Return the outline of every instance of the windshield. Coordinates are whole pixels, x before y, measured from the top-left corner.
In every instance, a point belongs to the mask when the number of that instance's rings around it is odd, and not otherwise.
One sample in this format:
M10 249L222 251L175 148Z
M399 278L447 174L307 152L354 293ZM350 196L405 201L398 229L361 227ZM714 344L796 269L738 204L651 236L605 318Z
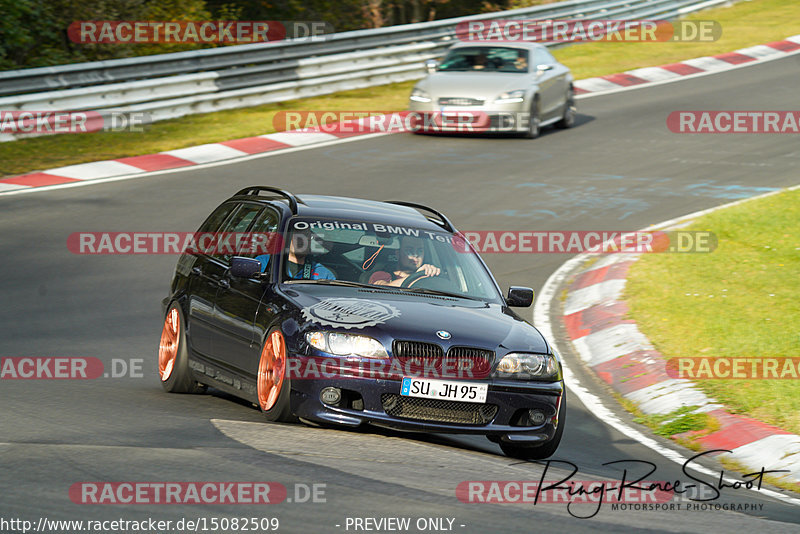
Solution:
M289 233L282 259L281 280L287 282L347 283L401 290L441 294L497 302L502 302L493 280L475 253L465 249L463 239L446 232L363 221L295 218L289 222Z
M473 71L519 73L528 71L528 50L504 47L464 47L453 49L449 52L436 70L443 71Z

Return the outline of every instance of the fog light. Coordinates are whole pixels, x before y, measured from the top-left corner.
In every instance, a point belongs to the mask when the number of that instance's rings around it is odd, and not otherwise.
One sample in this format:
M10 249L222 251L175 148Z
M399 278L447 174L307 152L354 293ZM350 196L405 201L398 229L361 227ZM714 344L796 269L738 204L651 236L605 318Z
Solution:
M536 409L531 409L528 413L531 423L536 426L544 424L546 417L544 413L540 410Z
M330 405L334 405L338 404L341 399L341 389L332 387L327 387L321 390L320 397L321 401L326 404Z

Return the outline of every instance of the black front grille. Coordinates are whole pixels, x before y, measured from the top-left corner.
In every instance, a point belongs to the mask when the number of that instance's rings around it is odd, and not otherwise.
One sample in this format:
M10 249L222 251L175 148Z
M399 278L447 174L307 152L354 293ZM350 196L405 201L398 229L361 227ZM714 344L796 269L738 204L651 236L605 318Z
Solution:
M393 345L393 352L395 357L400 358L442 358L444 355L442 347L436 344L423 342L407 341L395 341Z
M438 100L439 105L467 106L479 106L484 104L484 100L480 99L465 97L443 97Z
M447 354L448 358L462 358L483 359L491 362L494 355L493 351L470 347L451 347Z
M381 395L381 400L384 410L387 414L395 417L418 420L447 423L478 425L485 425L491 422L498 410L498 406L493 404L482 404L443 400L408 397L395 394L385 393Z
M433 343L410 341L395 341L393 345L393 354L400 364L406 375L433 378L479 379L489 377L494 357L493 351L471 347L451 347L448 351L446 357L441 346Z

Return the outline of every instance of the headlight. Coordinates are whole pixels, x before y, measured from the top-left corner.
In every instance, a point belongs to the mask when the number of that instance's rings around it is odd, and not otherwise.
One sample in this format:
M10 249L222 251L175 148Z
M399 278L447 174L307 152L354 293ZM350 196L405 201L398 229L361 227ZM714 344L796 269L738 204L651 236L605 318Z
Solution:
M353 334L334 332L328 332L312 331L305 334L306 341L313 347L321 351L336 355L343 356L354 355L369 358L388 358L388 354L382 344L376 340L370 337Z
M423 103L427 103L431 102L431 98L430 98L429 94L421 89L415 87L411 93L410 100L417 102Z
M553 355L545 354L509 353L500 361L496 370L495 376L503 378L525 379L554 378L558 375L558 367L556 359Z
M525 91L524 89L517 90L508 92L502 94L496 99L495 99L494 103L499 104L503 104L520 103L524 101Z

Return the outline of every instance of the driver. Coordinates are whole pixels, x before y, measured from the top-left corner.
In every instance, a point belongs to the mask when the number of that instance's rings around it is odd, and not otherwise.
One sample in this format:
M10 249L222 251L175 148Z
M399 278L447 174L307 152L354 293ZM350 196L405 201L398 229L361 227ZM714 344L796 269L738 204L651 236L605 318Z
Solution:
M474 61L472 68L474 70L482 70L487 69L489 65L488 58L485 52L479 51L475 57L473 61Z
M514 67L519 71L523 71L527 72L528 68L527 59L527 52L523 50L518 50L518 56L514 62Z
M401 286L405 279L416 272L424 272L426 276L437 276L441 273L441 269L433 265L424 263L424 253L425 249L423 239L409 236L403 236L401 240L398 256L398 264L396 269L391 272L382 271L378 271L372 274L369 281L370 284L382 285Z

